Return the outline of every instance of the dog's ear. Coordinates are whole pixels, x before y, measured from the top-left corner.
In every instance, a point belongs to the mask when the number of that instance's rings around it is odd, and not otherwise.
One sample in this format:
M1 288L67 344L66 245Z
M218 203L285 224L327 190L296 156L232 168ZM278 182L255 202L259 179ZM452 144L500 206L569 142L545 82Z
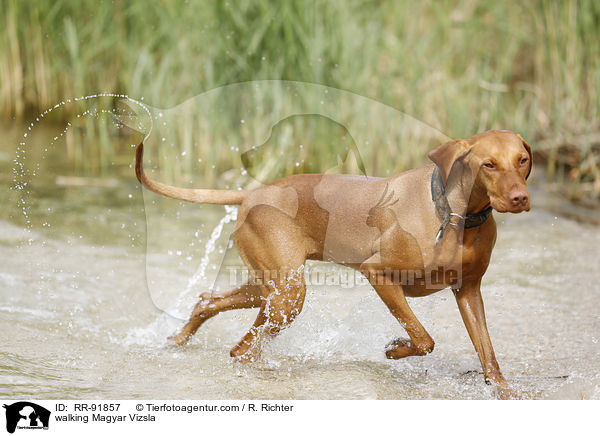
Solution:
M526 150L529 156L529 168L527 174L525 178L527 179L529 176L531 172L533 163L533 158L532 154L531 147L521 136L522 135L518 134L517 135L522 142L522 143Z
M455 162L459 159L463 158L470 150L470 146L468 142L462 139L457 139L445 143L428 153L428 157L439 167L442 178L442 182L446 184L452 168Z

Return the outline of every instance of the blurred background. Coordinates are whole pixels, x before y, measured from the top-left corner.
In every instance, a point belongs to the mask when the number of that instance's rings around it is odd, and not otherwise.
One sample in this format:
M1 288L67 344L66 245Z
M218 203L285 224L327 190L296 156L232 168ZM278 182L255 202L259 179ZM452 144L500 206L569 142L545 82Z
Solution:
M389 1L183 2L76 1L30 2L0 0L0 113L6 130L20 123L25 126L35 115L66 99L98 92L122 93L155 107L170 108L208 90L236 82L270 79L310 82L346 90L376 100L408 114L455 139L496 127L520 132L534 147L537 162L546 166L545 180L570 198L594 205L600 193L600 4L594 0L507 2L485 2L477 0L404 2ZM131 151L118 146L111 123L83 120L68 134L69 157L75 169L87 165L86 171L109 172L130 162ZM392 150L374 166L375 175L406 169L396 165ZM56 123L68 121L77 108L67 106L50 114ZM239 164L239 156L232 154L219 159L217 173ZM186 167L169 170L167 161L159 163L171 180ZM219 138L200 144L197 153L204 154ZM423 155L432 144L423 143ZM97 101L98 106L115 104Z

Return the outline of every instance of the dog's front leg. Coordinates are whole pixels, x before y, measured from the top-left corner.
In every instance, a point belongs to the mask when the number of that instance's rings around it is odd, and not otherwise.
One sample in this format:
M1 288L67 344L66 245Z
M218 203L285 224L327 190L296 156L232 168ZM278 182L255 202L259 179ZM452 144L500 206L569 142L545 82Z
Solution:
M383 273L384 270L373 263L365 262L360 268L362 273L366 276L377 293L393 315L405 329L411 340L402 339L398 339L389 344L386 350L386 357L390 359L398 359L409 356L422 356L428 354L434 350L434 341L416 317L412 311L406 300L403 288L397 284L389 277Z
M515 397L514 392L509 388L507 383L501 372L497 361L494 352L487 328L483 303L480 290L480 280L476 282L465 282L459 290L454 290L454 294L463 320L469 335L477 353L483 369L486 382L493 384L497 387L500 397L504 399L508 398Z

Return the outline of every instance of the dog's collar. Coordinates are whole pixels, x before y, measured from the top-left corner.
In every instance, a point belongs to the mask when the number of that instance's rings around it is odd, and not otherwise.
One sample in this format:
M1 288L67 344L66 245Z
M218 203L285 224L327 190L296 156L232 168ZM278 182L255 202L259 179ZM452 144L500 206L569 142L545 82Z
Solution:
M439 168L435 166L432 174L431 183L431 189L432 199L435 203L436 213L442 222L436 237L436 245L442 237L447 225L462 226L466 229L476 227L485 223L492 213L492 208L491 206L475 214L468 214L464 217L456 213L452 212L445 193L445 189ZM452 222L453 217L459 218L457 222Z

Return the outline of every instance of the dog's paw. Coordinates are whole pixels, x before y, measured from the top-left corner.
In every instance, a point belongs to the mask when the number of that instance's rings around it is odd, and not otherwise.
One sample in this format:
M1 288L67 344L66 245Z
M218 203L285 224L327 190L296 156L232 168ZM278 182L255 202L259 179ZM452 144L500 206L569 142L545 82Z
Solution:
M510 388L506 387L497 386L496 389L496 397L501 400L518 400L523 399L522 395L516 391Z
M431 339L416 345L410 340L406 339L396 339L388 344L386 347L386 357L389 359L398 359L409 356L423 356L432 352L434 347L434 343Z
M412 355L416 354L416 349L411 341L407 339L403 339L399 338L394 340L387 345L385 349L386 358L391 359L398 359Z
M189 341L190 337L189 335L184 335L180 333L176 335L170 336L167 339L171 344L181 346L185 345Z

